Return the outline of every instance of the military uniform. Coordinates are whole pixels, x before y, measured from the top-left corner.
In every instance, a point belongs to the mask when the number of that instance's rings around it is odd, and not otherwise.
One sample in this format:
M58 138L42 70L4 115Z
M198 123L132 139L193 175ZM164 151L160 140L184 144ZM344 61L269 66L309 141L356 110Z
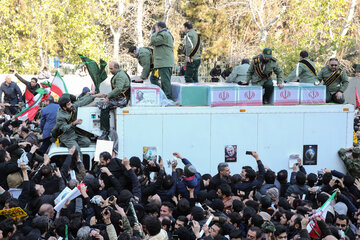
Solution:
M249 68L250 65L246 63L244 64L242 64L235 67L232 72L226 80L226 83L233 83L246 82L247 72Z
M348 81L348 77L345 70L339 67L338 70L342 71L340 76L329 86L326 87L326 102L332 102L339 103L341 104L345 102L344 94L343 94L341 99L336 99L335 94L338 92L344 93L347 88L349 83ZM324 66L318 74L318 79L321 81L327 80L334 72L331 70L329 66Z
M271 57L269 61L265 63L263 56L259 55L253 58L249 68L247 74L246 82L255 85L263 86L265 90L263 101L264 103L268 103L272 94L274 88L273 83L271 76L274 71L277 77L277 84L282 84L283 80L282 71L278 64L277 60L271 56L272 52L271 49L265 48L263 52L266 58L266 54ZM260 76L256 70L257 66L261 68L262 73ZM255 63L260 63L260 65Z
M136 52L136 56L140 65L141 65L143 69L142 68L141 78L143 79L147 79L150 73L151 70L152 72L154 67L153 62L153 58L151 50L150 50L146 48L139 48L137 54Z
M185 55L186 57L190 57L190 62L186 62L185 79L185 81L190 83L193 82L198 82L198 70L201 63L201 57L202 47L199 36L198 35L193 29L190 29L186 34L184 38Z
M314 83L318 81L318 79L316 75L316 71L313 73L311 69L308 66L301 62L299 62L296 67L291 73L285 80L285 82L289 82L296 81L298 76L299 80L299 82L304 83ZM315 70L315 65L309 58L305 58L301 61L307 61L310 66L312 66L313 70Z
M66 111L61 108L58 109L56 120L56 125L53 130L52 133L55 131L59 131L59 138L60 142L66 146L67 148L71 148L75 145L78 151L80 152L80 147L88 147L91 143L89 138L76 133L76 127L72 124L77 118L77 111L78 107L84 106L92 102L95 99L92 95L88 94L73 104L74 109L70 112Z
M110 110L119 107L125 107L130 97L130 79L128 75L121 69L112 77L111 82L112 91L106 95L110 101L106 104L102 103L102 102L98 105L101 110L100 119L100 126L101 130L108 131L110 130Z
M166 29L162 29L157 34L156 32L152 34L150 45L154 46L153 54L154 56L154 66L155 70L152 74L150 80L152 84L159 85L159 77L161 81L161 86L168 99L171 99L172 95L171 82L172 69L174 65L174 61L173 46L174 42L173 37L170 32Z
M346 153L347 151L343 148L341 148L338 152L338 154L341 159L344 163L350 175L355 178L359 178L360 176L360 160L358 159L351 159L347 157ZM360 149L358 148L354 148L353 151L354 153L359 154L360 154Z

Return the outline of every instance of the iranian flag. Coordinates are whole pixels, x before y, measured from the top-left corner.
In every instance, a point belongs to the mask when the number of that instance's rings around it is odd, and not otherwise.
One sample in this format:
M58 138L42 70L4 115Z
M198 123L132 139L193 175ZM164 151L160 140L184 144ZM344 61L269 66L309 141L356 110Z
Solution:
M42 89L44 88L40 88L35 91L38 93L32 100L34 101L33 104L26 108L16 115L15 114L15 119L17 119L21 121L29 120L32 121L34 120L35 116L39 109L39 105L42 100L43 96L47 94L46 90Z
M34 95L26 88L25 92L24 96L25 94L25 101L28 106L30 106L34 103L33 98L34 100Z
M52 86L50 82L46 81L42 82L41 85L42 89L46 92L45 93L42 98L41 101L41 102L46 100L51 94L51 86Z
M322 233L315 219L317 217L321 217L319 218L325 219L330 206L332 200L333 200L337 193L337 191L335 191L327 201L319 208L315 214L311 216L311 219L308 225L307 226L307 230L311 238L316 239L320 239L322 234Z
M68 91L65 84L64 80L62 79L60 74L57 71L55 75L55 76L51 84L51 91L55 93L56 93L60 98L62 94L67 93L68 93Z

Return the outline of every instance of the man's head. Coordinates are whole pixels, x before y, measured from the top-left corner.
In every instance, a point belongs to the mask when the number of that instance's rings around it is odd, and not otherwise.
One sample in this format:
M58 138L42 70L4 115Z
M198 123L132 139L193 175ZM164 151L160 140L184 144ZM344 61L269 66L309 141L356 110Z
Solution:
M8 162L11 158L10 154L6 150L2 149L0 151L0 163L4 162Z
M54 229L55 227L55 232L57 236L57 237L61 237L64 238L66 233L66 226L69 226L70 222L68 218L64 216L60 216L58 219L57 217L53 223Z
M272 57L272 50L269 48L265 48L262 53L262 54L264 61L264 62L268 62Z
M264 179L265 179L266 184L274 184L275 180L276 177L275 172L268 170L270 171L266 171Z
M346 215L340 214L336 219L336 227L340 230L345 231L349 226L349 219Z
M359 147L355 147L352 151L352 155L353 159L360 159L360 148Z
M167 28L166 24L164 23L166 22L160 21L159 22L155 24L155 30L158 31L162 30L163 29Z
M248 167L243 167L242 170L241 175L244 180L248 182L249 181L253 181L256 177L256 173L252 168L247 166Z
M100 152L99 160L100 160L99 164L104 167L108 165L109 164L112 157L110 153L108 152L102 152L101 154Z
M231 189L230 185L229 185L225 183L224 183L220 185L219 185L217 189L217 194L220 199L224 199L223 198L231 196Z
M137 56L136 55L137 47L135 46L131 46L128 51L128 53L131 57L136 58Z
M53 96L49 96L44 102L46 106L47 106L52 103L54 103L54 99Z
M219 235L221 228L219 224L216 223L214 224L209 228L209 232L211 237L214 238L218 235Z
M42 196L44 194L45 190L43 185L39 184L35 184L35 189L38 196Z
M2 233L2 237L0 234L0 239L8 239L14 232L16 228L15 227L15 223L13 219L9 218L0 222L0 230Z
M300 171L296 173L296 178L295 176L296 184L297 184L301 186L303 186L305 184L306 180L306 176L302 171L301 173Z
M161 207L160 210L160 216L165 217L170 217L172 216L172 212L174 207L170 202L163 202Z
M23 138L27 138L26 137L29 133L29 129L27 127L23 126L23 128L22 126L20 130L20 134Z
M301 60L308 57L308 52L306 51L301 51L300 54L300 58Z
M186 22L183 24L184 28L185 33L186 32L190 30L191 29L193 29L193 25L189 22Z
M30 83L31 87L35 87L37 85L38 79L34 77L32 78L31 79Z
M287 233L286 229L287 230L285 226L280 224L276 226L275 229L274 236L275 234L275 240L286 240L287 238Z
M247 58L243 58L245 59L242 59L241 64L249 64L250 62L251 61Z
M114 75L120 70L120 65L116 62L112 61L114 62L110 62L109 67L110 72Z
M33 219L31 225L32 227L40 230L41 235L45 234L48 231L49 227L49 219L47 217L43 216L38 216Z
M220 65L216 65L215 69L218 70L220 70Z
M228 156L233 157L235 154L236 153L234 147L232 145L228 145L227 147L226 145L226 152Z
M230 169L227 163L219 163L218 168L218 172L221 178L222 177L229 177L231 172L230 173Z
M298 229L302 228L301 227L301 221L303 218L303 216L299 214L295 214L290 218L289 223L289 228L293 230Z
M65 111L70 112L74 109L72 104L70 98L64 97L62 98L60 98L59 101L59 106Z
M156 217L149 216L147 217L144 219L146 231L150 236L154 236L161 232L161 224L160 220Z
M262 233L260 228L258 227L250 227L247 234L247 239L257 240L262 238L261 237Z
M181 227L185 227L187 225L188 219L184 216L179 216L176 220L175 225L175 229L177 229Z
M11 76L7 75L5 78L5 83L8 85L10 85L12 78L11 80Z
M330 58L328 66L329 66L330 70L334 72L335 71L338 69L339 63L338 59L336 58Z
M38 215L41 216L43 216L49 219L53 219L55 214L55 211L52 205L47 203L43 203L39 209Z

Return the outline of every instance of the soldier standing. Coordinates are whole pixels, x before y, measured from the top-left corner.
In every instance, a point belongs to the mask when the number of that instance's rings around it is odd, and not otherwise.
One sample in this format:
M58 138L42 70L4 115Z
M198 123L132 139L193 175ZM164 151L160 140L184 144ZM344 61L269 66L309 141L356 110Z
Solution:
M298 80L303 83L316 83L318 80L316 73L316 70L315 65L308 57L308 52L306 51L301 51L300 56L300 60L296 67L293 71L285 80L285 82L297 81Z
M272 50L269 48L265 48L259 55L254 57L252 62L248 70L247 75L246 82L241 82L241 84L246 84L250 82L254 85L258 85L262 86L265 90L263 101L264 104L268 104L270 100L274 88L273 83L271 76L274 71L277 77L277 84L280 89L284 87L282 77L282 71L278 64L277 60L272 56Z
M183 26L184 26L184 30L186 34L184 38L185 56L186 67L185 74L185 80L187 83L198 82L198 70L201 63L201 58L202 46L200 38L200 35L196 33L193 29L193 25L189 22L185 22Z
M360 176L360 148L358 147L354 147L356 148L350 148L346 149L342 148L338 151L338 154L341 159L344 163L346 167L347 170L351 176L355 178L359 178ZM348 152L351 152L351 155L349 157L345 154Z
M326 102L332 102L342 104L345 102L344 94L343 94L347 88L349 83L348 81L348 77L346 71L340 67L339 68L339 63L338 59L332 57L329 61L328 65L321 69L321 70L318 75L319 80L323 82L325 86L326 84Z
M172 70L174 63L173 45L174 41L173 36L167 28L165 22L158 22L155 26L154 33L152 34L150 44L155 47L153 51L154 57L154 63L155 73L151 76L150 80L152 84L159 85L159 77L161 81L161 86L164 92L168 99L172 98L171 80Z

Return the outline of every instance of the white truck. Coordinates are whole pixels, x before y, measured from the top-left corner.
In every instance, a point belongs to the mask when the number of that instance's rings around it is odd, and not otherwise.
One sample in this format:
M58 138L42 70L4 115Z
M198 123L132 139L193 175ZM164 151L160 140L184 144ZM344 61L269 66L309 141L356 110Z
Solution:
M201 174L207 173L216 174L218 164L225 161L225 145L237 145L236 162L229 162L232 174L240 173L242 166L249 165L256 168L256 164L252 157L244 153L248 151L257 151L264 164L268 166L274 171L289 169L289 155L298 154L302 158L305 145L311 145L315 151L317 162L313 161L314 165L305 165L307 172L315 172L323 168L336 169L340 171L345 171L344 165L338 157L337 152L341 147L351 147L353 143L353 132L354 106L350 104L327 104L325 105L262 106L210 107L129 107L116 109L111 117L112 127L116 129L119 139L118 158L137 156L142 159L144 146L157 148L157 152L164 160L173 159L172 153L177 152L189 159ZM94 106L79 107L78 118L83 119L82 128L90 132L100 135L99 122L100 111ZM81 149L84 155L84 163L87 168L91 167L95 149L95 143L89 147ZM67 154L68 149L52 145L49 154L51 158Z

